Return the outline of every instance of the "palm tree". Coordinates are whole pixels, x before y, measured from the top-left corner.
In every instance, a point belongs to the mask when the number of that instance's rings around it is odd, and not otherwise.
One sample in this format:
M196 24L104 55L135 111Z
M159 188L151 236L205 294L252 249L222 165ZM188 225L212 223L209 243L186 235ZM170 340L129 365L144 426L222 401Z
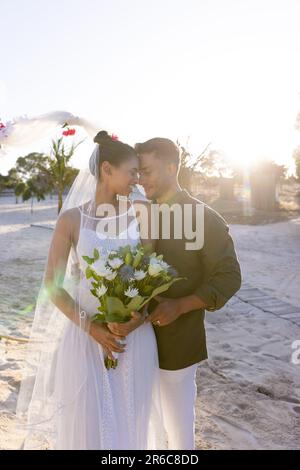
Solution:
M69 162L80 142L76 144L73 143L70 148L66 150L62 136L56 140L52 140L52 147L49 155L38 153L31 153L24 157L19 157L16 163L15 173L17 174L19 179L16 181L15 190L15 195L21 195L24 201L35 197L39 200L44 199L45 194L52 193L52 191L56 191L58 195L58 214L62 206L63 194L64 190L71 185L78 173L77 169L72 167ZM65 131L65 135L73 135Z
M49 178L53 187L57 191L58 197L58 214L60 211L62 206L63 198L63 193L65 189L71 185L78 173L78 170L69 165L69 161L74 154L75 150L82 141L76 144L73 143L68 151L66 151L65 146L63 142L63 136L57 140L52 140L52 147L50 155L47 158L47 165L44 169L45 173Z

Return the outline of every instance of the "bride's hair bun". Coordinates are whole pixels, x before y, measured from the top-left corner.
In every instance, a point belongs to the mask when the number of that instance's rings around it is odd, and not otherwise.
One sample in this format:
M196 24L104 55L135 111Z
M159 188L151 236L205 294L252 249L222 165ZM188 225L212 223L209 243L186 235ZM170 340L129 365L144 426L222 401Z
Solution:
M100 177L101 169L101 162L107 161L114 166L118 166L124 161L133 157L136 157L136 153L133 147L118 140L118 137L114 134L110 135L107 131L101 129L94 138L94 142L99 145L97 145L90 159L89 166L91 174L98 178Z
M101 131L100 130L94 138L94 142L100 144L100 145L104 143L112 140L110 135L104 130Z

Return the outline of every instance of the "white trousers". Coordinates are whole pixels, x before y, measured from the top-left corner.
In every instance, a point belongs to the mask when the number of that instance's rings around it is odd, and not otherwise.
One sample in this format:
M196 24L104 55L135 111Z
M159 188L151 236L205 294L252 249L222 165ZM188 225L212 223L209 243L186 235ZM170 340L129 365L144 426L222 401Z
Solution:
M168 439L168 449L181 450L195 450L195 403L197 394L196 373L198 363L191 366L178 370L168 370L160 369L160 388L163 417Z

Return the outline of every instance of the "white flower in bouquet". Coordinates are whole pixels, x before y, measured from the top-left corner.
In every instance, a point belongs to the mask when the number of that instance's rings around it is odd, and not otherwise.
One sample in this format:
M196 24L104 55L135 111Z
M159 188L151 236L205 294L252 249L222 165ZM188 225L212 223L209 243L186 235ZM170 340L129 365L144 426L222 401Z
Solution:
M133 298L138 296L139 294L139 290L136 288L129 288L125 291L125 295L128 297Z
M104 276L107 280L111 281L115 279L117 275L117 271L113 271L110 269L106 270L108 271L106 275Z
M147 274L145 271L141 270L135 270L134 273L135 280L139 281L145 278Z
M107 287L106 286L102 284L102 285L97 288L96 291L98 297L100 297L106 294L107 290Z
M118 269L124 262L123 260L117 257L111 259L110 260L109 258L108 263L112 269Z
M168 271L170 267L170 265L164 261L162 260L160 260L160 264L162 268L164 271Z
M159 275L162 271L167 271L167 270L169 267L170 266L166 263L160 260L155 257L151 258L150 257L150 262L148 270L149 275L153 277L155 277Z
M110 281L114 280L117 275L117 272L112 270L106 263L106 260L105 260L101 258L94 263L93 268L97 273L99 276L104 278Z
M100 260L95 261L93 265L93 269L96 271L98 275L102 277L106 277L107 274L110 274L111 269L107 267L106 263L106 259L102 258L98 259Z

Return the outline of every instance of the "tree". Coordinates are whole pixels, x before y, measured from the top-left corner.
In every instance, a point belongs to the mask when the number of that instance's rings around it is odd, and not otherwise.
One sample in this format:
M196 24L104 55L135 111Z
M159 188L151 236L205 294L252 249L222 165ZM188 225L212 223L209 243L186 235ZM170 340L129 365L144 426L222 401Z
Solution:
M281 178L285 177L287 169L284 165L279 165L272 161L268 160L263 160L254 165L250 172L251 202L253 207L259 210L270 211L278 209L279 205L277 197L277 192L278 184Z
M8 177L9 176L5 175L0 174L0 194L6 187L7 181Z
M179 169L178 179L179 183L183 188L190 189L191 184L191 180L193 172L193 169L190 163L191 157L191 155L188 150L177 141L177 143L180 147L181 151L180 170Z
M62 205L63 193L65 189L71 185L78 173L78 170L70 166L69 162L71 158L74 154L75 150L82 141L76 144L72 143L72 144L68 151L65 148L63 141L63 136L57 140L52 140L52 147L50 155L47 158L47 164L44 169L50 180L53 187L58 193L58 213L60 212ZM70 131L65 131L64 135L74 135L72 134L66 134Z
M187 148L180 144L179 140L177 140L177 144L180 148L181 152L180 169L178 176L179 184L184 188L190 189L191 185L192 178L196 172L199 177L205 177L198 168L199 161L203 158L210 144L208 144L204 150L200 154L196 159L194 158Z
M15 190L15 187L21 182L21 178L17 171L15 167L13 167L8 171L8 175L7 175L5 184L5 188L9 189L13 189ZM15 191L15 196L16 196L15 202L18 203L18 193L17 195Z
M49 187L45 186L43 178L39 174L38 176L34 176L28 179L26 182L22 181L15 186L15 192L16 196L22 196L23 201L27 201L27 200L31 199L31 212L33 212L33 201L35 196L38 201L45 199L45 195L49 192Z
M270 174L274 175L275 179L278 182L282 177L283 179L286 175L287 169L285 165L280 165L271 160L263 160L253 165L251 172L251 174L255 174L260 173Z
M214 149L207 147L200 155L197 160L197 163L195 167L196 171L199 171L207 177L216 176L220 178L228 177L233 175L233 171L232 166L225 155L221 151Z
M71 147L67 151L64 144L63 137L61 137L56 140L52 140L52 147L49 155L38 153L32 153L24 157L19 157L16 164L16 171L20 178L17 183L24 183L17 186L17 193L22 195L24 201L35 197L39 200L44 199L45 194L56 191L58 195L58 213L61 211L63 194L65 189L71 185L78 173L78 170L72 167L69 162L80 142L76 144L72 143ZM63 132L64 136L74 135L75 130L68 130Z
M300 181L300 146L299 146L294 150L293 155L293 157L295 161L296 173L297 180Z
M18 183L14 187L16 196L22 196L23 201L31 200L31 213L33 210L33 201L35 196L38 201L45 199L45 195L49 193L53 188L51 180L45 170L47 163L48 157L40 153L33 152L24 157L19 157L17 160L15 170L19 178Z
M296 176L298 181L300 181L300 146L299 146L294 150L293 155L293 157L295 161L296 171ZM296 130L300 131L300 112L297 114L295 126Z

